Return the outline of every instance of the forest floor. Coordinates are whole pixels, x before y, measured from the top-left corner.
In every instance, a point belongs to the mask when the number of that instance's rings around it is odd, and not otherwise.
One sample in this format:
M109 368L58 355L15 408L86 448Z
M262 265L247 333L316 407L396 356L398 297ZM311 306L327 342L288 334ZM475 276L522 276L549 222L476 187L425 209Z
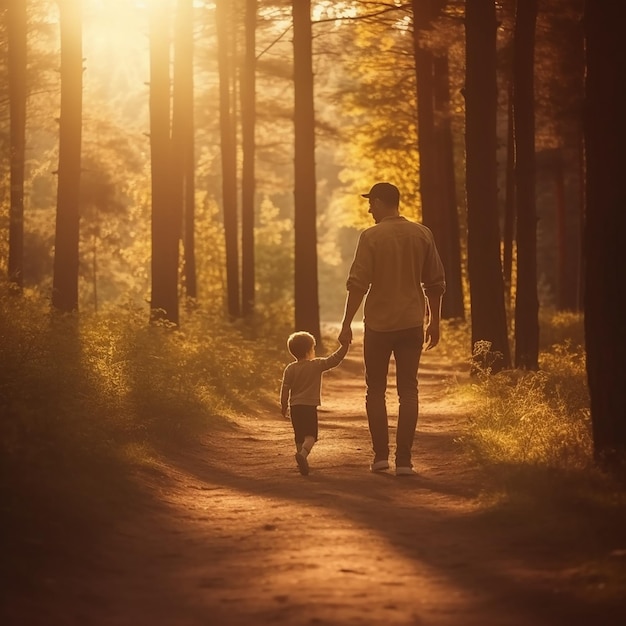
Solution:
M232 427L213 432L192 446L166 453L134 477L142 495L111 514L97 532L56 529L56 542L39 570L37 584L13 586L2 613L4 626L246 626L250 625L459 626L583 625L609 626L626 624L626 534L622 523L608 519L574 501L565 512L540 512L533 503L506 504L497 495L494 481L466 455L458 441L467 419L467 408L447 392L451 384L468 374L430 352L423 356L420 377L421 413L414 447L417 476L396 477L393 472L369 473L370 441L363 408L364 392L360 347L357 340L344 364L325 374L318 443L310 457L311 474L301 477L295 464L291 423L282 418L276 404L236 418Z

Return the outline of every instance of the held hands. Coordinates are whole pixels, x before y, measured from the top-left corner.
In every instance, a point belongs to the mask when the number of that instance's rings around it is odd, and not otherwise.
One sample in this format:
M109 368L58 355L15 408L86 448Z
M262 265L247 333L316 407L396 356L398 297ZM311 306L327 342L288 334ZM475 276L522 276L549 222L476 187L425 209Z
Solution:
M350 344L352 343L353 336L351 326L350 325L346 326L342 326L341 330L338 336L338 340L341 345Z

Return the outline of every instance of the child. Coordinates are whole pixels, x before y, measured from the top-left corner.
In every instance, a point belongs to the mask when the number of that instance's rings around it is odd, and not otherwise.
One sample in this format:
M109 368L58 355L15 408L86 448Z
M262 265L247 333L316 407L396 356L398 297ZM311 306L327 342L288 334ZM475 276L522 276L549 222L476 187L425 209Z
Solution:
M297 451L295 457L300 473L305 476L309 473L308 456L318 436L318 423L317 408L321 402L322 373L339 365L347 353L350 343L345 343L328 357L322 358L315 358L315 337L307 332L301 331L290 334L287 344L290 353L296 360L290 363L284 370L280 394L281 410L283 417L287 416L289 406Z

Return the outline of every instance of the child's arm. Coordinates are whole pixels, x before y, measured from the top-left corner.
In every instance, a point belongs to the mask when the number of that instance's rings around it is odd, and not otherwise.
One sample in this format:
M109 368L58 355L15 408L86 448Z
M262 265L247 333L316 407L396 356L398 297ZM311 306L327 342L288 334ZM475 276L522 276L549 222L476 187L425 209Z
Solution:
M281 413L283 417L287 417L288 409L288 405L290 389L285 383L284 377L281 386L280 395Z
M350 344L349 342L343 342L337 350L323 360L324 362L324 370L332 369L341 363L341 362L345 357L348 351Z

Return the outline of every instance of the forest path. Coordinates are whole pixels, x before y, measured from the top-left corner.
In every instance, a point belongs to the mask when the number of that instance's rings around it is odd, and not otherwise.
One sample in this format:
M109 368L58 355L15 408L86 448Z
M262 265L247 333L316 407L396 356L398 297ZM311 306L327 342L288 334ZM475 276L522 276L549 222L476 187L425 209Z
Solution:
M355 626L425 626L618 625L626 613L598 612L598 606L579 591L580 570L572 565L570 547L552 536L540 540L527 520L495 516L480 496L484 479L456 442L466 419L463 406L453 404L445 389L456 377L467 375L439 359L435 351L424 354L420 375L421 414L414 448L417 476L397 477L391 472L370 474L370 441L363 409L364 388L359 341L341 366L325 374L319 440L310 457L311 473L303 478L296 469L291 425L275 409L238 417L234 428L214 433L199 444L160 461L156 468L139 476L150 499L131 508L91 551L87 569L54 581L39 613L15 624L57 626L248 626L253 624Z

